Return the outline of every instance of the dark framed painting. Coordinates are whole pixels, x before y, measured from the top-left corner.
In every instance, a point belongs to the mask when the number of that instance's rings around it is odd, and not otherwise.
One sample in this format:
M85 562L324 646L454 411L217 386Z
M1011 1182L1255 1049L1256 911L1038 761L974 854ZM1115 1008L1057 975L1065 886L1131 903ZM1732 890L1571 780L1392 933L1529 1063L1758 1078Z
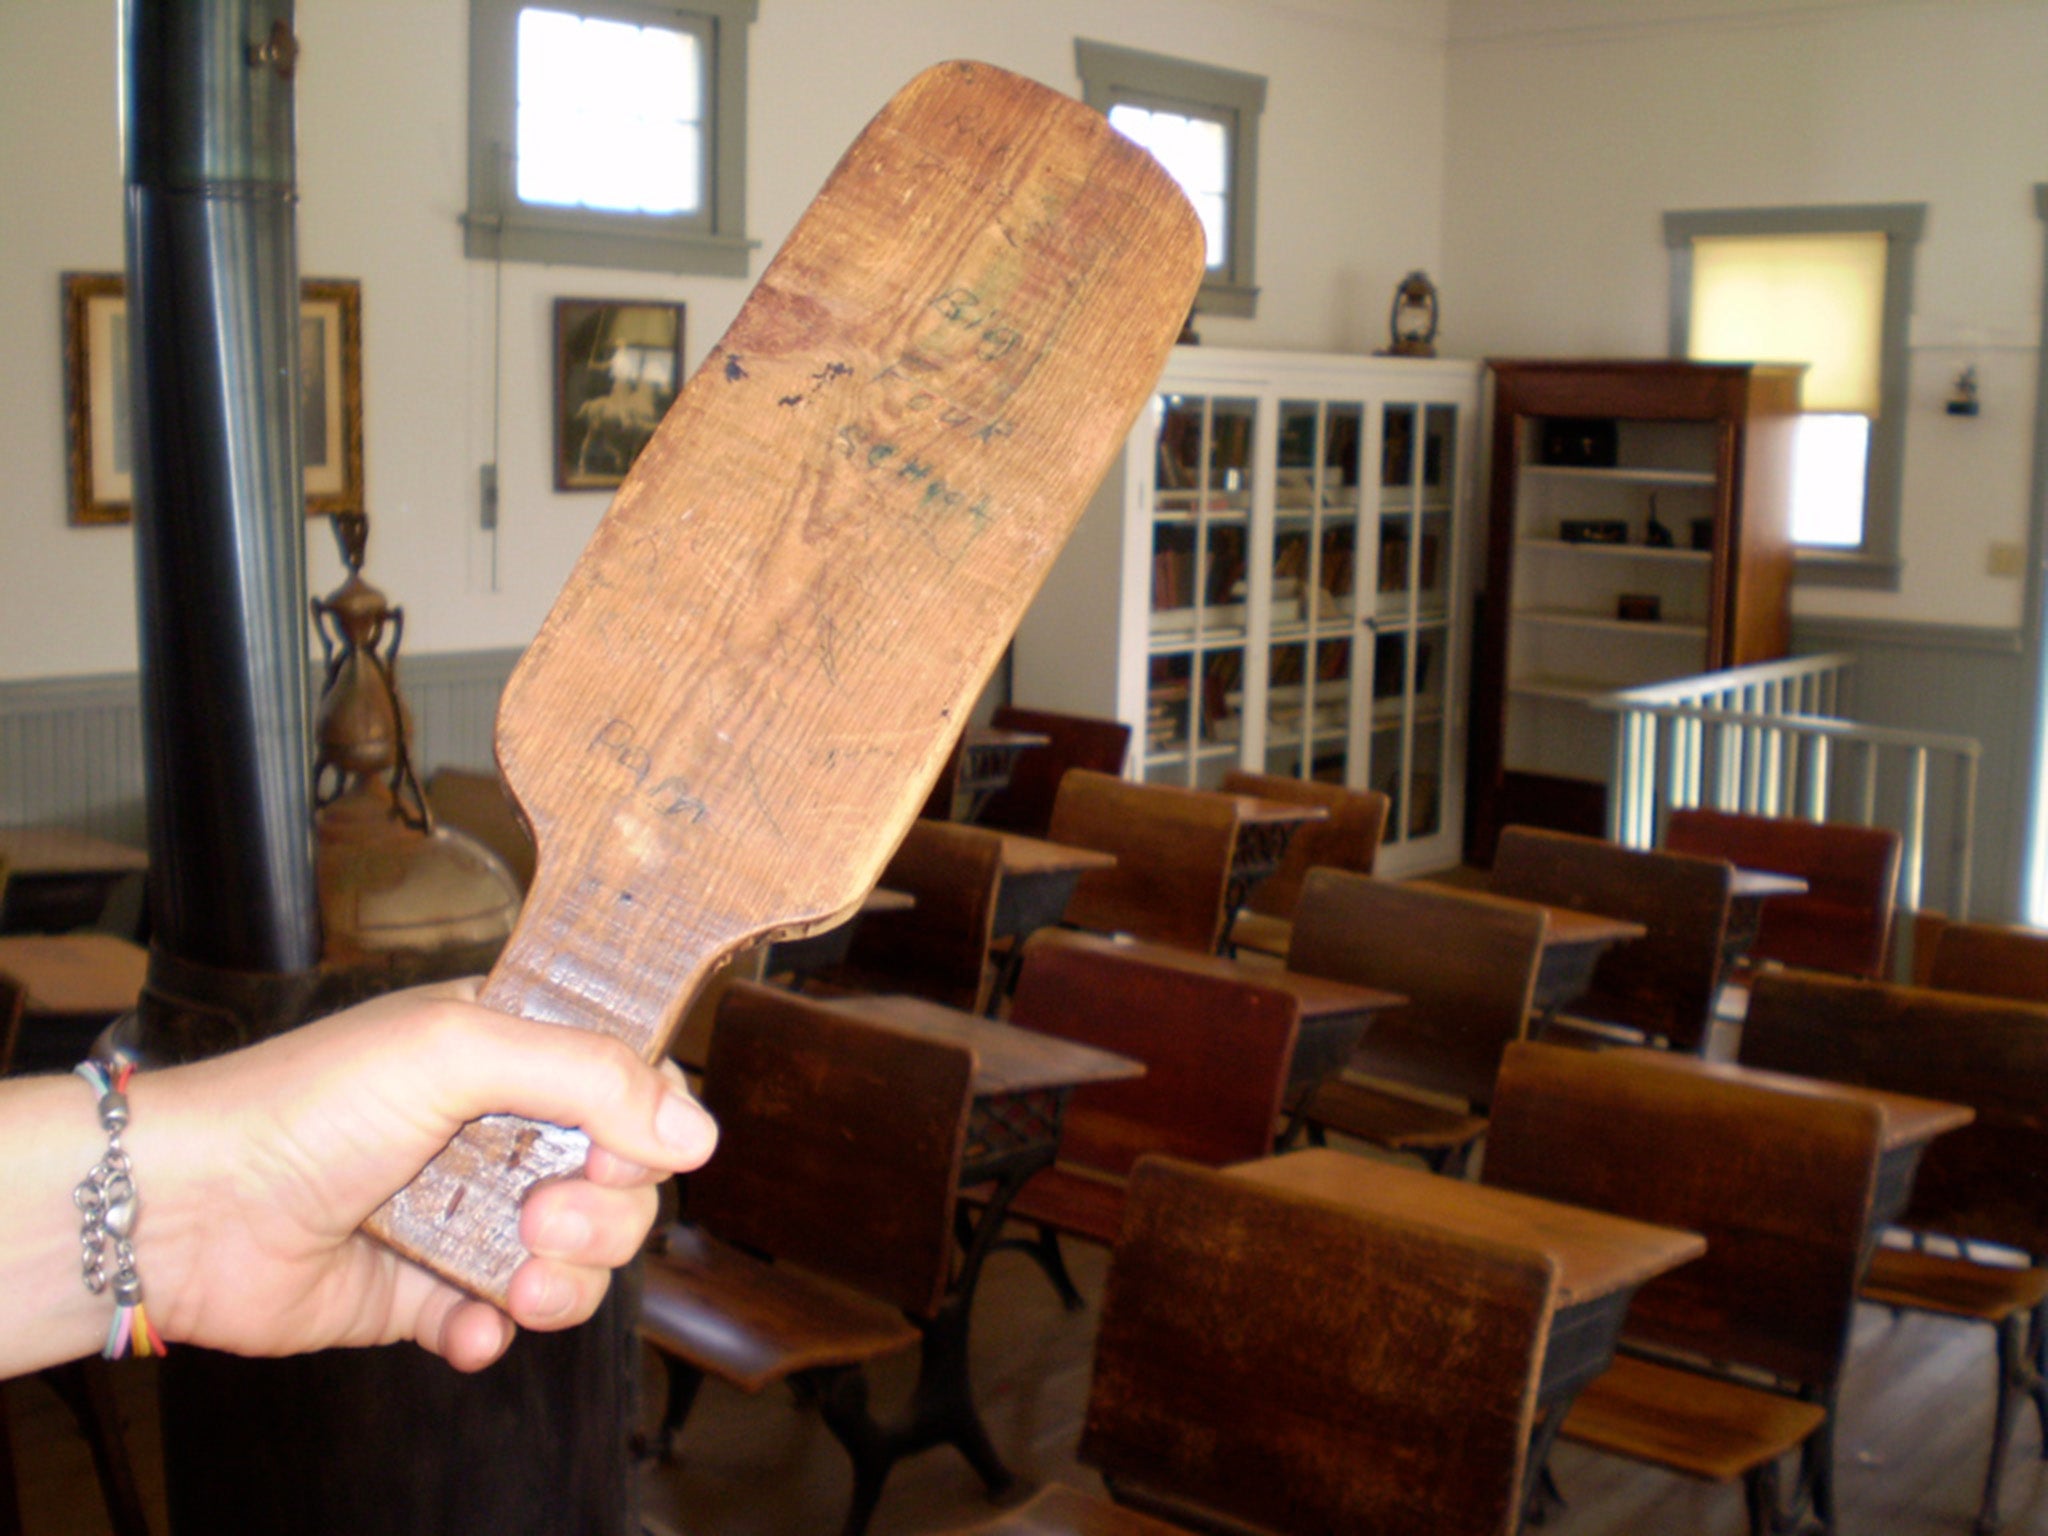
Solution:
M676 302L561 298L555 304L555 487L560 491L616 489L676 397L680 382L684 328L684 305Z
M133 414L130 396L129 339L124 276L111 273L70 273L63 277L66 413L70 476L70 521L79 525L126 523L131 520L133 491ZM299 425L308 515L364 509L360 284L354 280L306 279L301 286Z

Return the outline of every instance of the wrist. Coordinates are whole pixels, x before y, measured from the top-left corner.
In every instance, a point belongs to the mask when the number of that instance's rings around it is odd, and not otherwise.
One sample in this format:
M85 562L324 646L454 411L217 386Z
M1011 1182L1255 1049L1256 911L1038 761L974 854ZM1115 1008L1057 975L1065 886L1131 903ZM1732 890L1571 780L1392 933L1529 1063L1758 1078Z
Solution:
M9 1174L0 1184L0 1290L13 1314L36 1319L33 1329L0 1331L0 1379L92 1353L103 1344L115 1306L109 1294L94 1294L84 1285L81 1269L81 1214L72 1192L106 1152L106 1138L95 1115L93 1092L76 1077L50 1075L11 1080L0 1087L0 1131L8 1132Z
M149 1316L160 1335L173 1342L191 1338L204 1307L202 1255L209 1208L217 1208L213 1193L217 1182L211 1151L217 1136L203 1107L196 1110L184 1088L189 1068L135 1073L128 1086L129 1122L123 1139L129 1154L138 1204L132 1246Z

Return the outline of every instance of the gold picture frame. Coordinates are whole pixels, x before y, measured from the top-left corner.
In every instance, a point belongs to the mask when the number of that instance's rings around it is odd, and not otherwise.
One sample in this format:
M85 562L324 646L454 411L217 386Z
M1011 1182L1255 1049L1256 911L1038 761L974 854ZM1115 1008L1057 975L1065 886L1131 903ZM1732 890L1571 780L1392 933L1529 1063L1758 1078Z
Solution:
M63 276L66 416L70 475L70 522L82 526L129 523L133 515L132 430L125 279L117 273L68 273ZM300 435L308 516L363 509L361 283L342 279L304 279L301 284L300 381Z

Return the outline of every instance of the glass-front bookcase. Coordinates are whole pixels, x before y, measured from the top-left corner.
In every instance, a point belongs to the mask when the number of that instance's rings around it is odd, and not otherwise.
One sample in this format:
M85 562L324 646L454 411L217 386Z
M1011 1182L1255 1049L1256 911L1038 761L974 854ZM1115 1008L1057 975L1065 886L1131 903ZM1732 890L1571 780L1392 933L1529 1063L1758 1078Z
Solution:
M1459 857L1463 603L1460 542L1468 516L1478 369L1472 363L1213 351L1176 353L1148 410L1020 630L1012 667L1012 698L1025 705L1116 716L1134 727L1128 773L1148 780L1212 788L1233 767L1383 790L1393 800L1382 866L1394 872L1454 863Z

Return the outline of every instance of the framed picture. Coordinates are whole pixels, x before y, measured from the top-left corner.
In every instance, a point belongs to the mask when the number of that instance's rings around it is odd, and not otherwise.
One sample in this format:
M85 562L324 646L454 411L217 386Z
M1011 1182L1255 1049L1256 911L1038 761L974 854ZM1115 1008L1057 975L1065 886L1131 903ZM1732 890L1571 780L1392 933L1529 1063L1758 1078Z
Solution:
M131 520L133 489L132 411L125 279L119 274L72 274L64 275L66 407L71 487L70 520L79 525L125 523ZM363 509L363 485L360 283L350 280L309 279L302 282L300 348L300 432L308 515Z
M364 511L361 302L360 284L354 280L304 279L301 285L300 339L300 442L308 514Z
M617 488L676 396L680 380L685 306L674 302L560 298L555 304L555 485L558 490L607 490Z

